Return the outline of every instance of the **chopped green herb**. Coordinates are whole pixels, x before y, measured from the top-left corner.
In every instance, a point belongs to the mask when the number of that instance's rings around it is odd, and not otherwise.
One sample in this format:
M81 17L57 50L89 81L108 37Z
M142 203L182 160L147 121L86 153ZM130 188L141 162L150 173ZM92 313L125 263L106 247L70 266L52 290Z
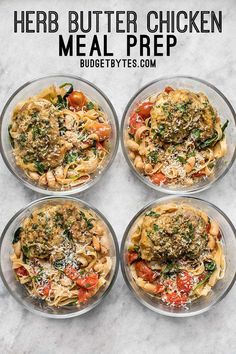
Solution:
M183 113L186 112L188 104L189 104L189 102L186 102L182 103L175 104L177 105L175 106L177 110L178 110Z
M186 159L184 157L180 156L178 156L177 159L179 161L183 164L187 163L186 162Z
M76 161L78 157L78 152L70 152L66 154L65 159L66 164L68 164Z

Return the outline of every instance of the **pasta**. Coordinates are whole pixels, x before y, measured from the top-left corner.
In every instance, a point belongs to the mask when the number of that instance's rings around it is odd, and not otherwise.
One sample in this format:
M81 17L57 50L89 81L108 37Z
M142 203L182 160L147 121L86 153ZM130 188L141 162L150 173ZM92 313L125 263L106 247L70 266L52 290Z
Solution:
M15 159L17 166L22 169L30 180L39 185L52 190L65 190L88 182L96 172L100 170L104 166L104 162L109 153L110 146L111 128L108 122L106 115L96 102L92 101L81 92L75 91L72 84L64 83L60 87L52 86L45 89L37 95L29 98L24 102L19 103L14 110L9 128L9 133Z
M16 230L13 241L13 254L11 255L12 267L15 273L17 279L27 290L30 296L45 301L47 305L59 307L67 305L74 305L79 307L83 303L85 303L101 289L105 287L108 281L109 274L112 268L112 260L110 255L108 237L107 232L103 224L93 212L82 208L71 202L65 202L62 204L48 205L35 209L30 216L25 218L22 222L21 226Z
M150 180L153 184L160 185L166 184L174 188L180 186L191 186L203 179L214 175L215 167L218 160L227 154L227 146L224 132L228 124L227 120L222 127L217 113L210 103L206 95L202 93L195 93L191 91L182 89L174 89L170 87L166 87L164 91L158 94L150 96L147 100L141 102L131 114L129 118L129 125L127 130L125 139L130 158L136 170Z
M167 204L155 207L148 211L142 216L131 235L131 242L127 254L127 261L132 276L137 285L150 295L154 296L170 306L179 307L187 306L187 304L202 296L206 296L219 279L224 278L225 264L224 255L219 227L215 220L210 220L206 213L200 210L184 204L179 205L175 204Z

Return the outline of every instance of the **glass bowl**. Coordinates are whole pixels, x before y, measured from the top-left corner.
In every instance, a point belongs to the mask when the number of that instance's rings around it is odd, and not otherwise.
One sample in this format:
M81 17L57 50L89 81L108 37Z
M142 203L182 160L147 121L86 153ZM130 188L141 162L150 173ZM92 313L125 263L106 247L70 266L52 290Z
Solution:
M11 295L24 307L34 313L46 317L60 319L73 317L81 315L89 311L99 304L104 299L111 289L115 282L119 266L119 249L116 237L113 228L107 220L98 210L86 203L78 199L71 197L44 197L31 203L19 211L10 219L2 233L0 241L0 275L4 284ZM13 253L12 245L12 241L14 233L20 225L22 221L32 213L32 211L39 207L47 205L54 205L60 203L64 203L64 201L69 201L94 212L102 222L108 235L108 241L110 244L110 253L112 261L112 268L107 279L108 280L105 286L99 289L99 291L94 296L90 298L87 304L83 304L79 308L75 306L53 307L49 307L43 300L39 300L29 296L27 290L16 280L14 272L12 269L12 263L9 256Z
M233 225L229 219L219 208L212 204L197 198L186 196L170 196L161 198L147 205L136 214L128 225L122 240L120 252L121 258L121 269L126 283L138 301L150 309L163 315L174 317L185 317L197 315L207 311L225 297L232 287L236 279L236 261L235 257L236 251L236 231ZM179 204L186 204L198 209L205 211L210 218L215 220L218 222L222 236L222 240L226 263L225 277L218 281L207 296L198 298L188 305L188 308L170 307L160 300L145 292L139 287L136 284L131 274L130 269L126 262L126 255L130 242L130 237L141 217L149 210L154 207L166 204L172 202Z
M207 189L215 182L224 176L228 172L234 161L236 156L236 147L235 143L236 137L236 114L232 106L225 96L214 86L207 82L193 77L177 76L173 77L161 78L160 79L153 81L142 88L132 97L128 103L124 112L121 124L121 141L123 153L128 164L136 176L144 183L150 187L161 192L171 194L189 194L198 192ZM176 89L181 88L190 90L196 92L202 92L206 94L210 102L216 109L223 123L228 119L229 123L228 127L225 132L228 150L226 155L218 161L215 167L214 175L203 179L191 186L176 186L176 187L165 185L164 184L160 186L153 183L146 177L137 171L129 157L129 153L126 144L126 133L128 126L130 115L140 102L146 99L150 96L164 90L168 85Z
M16 177L28 187L37 192L49 195L69 195L81 192L93 186L110 166L114 160L118 147L119 141L118 136L119 126L117 116L113 106L104 93L97 87L93 84L79 77L61 74L62 75L52 75L36 79L26 83L16 90L9 99L5 105L1 114L1 125L0 144L2 156L5 163L14 176ZM91 180L84 184L69 189L61 190L54 190L40 185L28 178L24 171L17 166L13 154L8 132L8 129L11 119L12 112L16 104L38 93L45 88L53 84L58 86L66 82L72 83L75 88L81 90L89 97L99 104L105 113L112 128L112 133L110 145L110 152L107 157L102 168L93 173Z

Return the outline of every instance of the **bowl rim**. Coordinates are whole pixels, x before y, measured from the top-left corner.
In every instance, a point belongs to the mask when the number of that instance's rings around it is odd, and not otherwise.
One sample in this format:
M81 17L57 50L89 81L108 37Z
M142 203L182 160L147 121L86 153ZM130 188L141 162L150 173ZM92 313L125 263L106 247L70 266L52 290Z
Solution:
M169 189L162 186L158 186L151 182L144 176L137 171L134 167L129 157L128 156L128 152L126 148L124 140L125 124L125 119L128 111L133 102L139 94L141 94L145 89L154 84L165 80L182 79L189 79L200 83L207 86L217 93L223 100L228 107L231 113L234 120L234 127L236 130L236 113L231 103L221 91L213 85L207 81L202 79L191 76L179 75L172 76L164 76L149 82L140 88L131 98L128 102L125 108L122 118L120 126L120 134L121 146L123 154L128 165L135 176L143 183L149 187L157 191L167 194L176 195L183 195L181 194L189 195L200 192L206 190L225 176L232 166L236 158L236 144L234 147L234 151L231 159L226 166L224 171L216 178L209 182L204 186L200 187L196 187L188 191L175 189Z
M85 79L75 75L71 74L56 73L38 77L28 81L16 89L11 95L6 102L1 112L0 117L0 152L2 156L4 162L10 172L24 185L32 190L45 195L58 196L72 195L81 193L86 190L94 186L101 178L110 167L115 159L118 150L119 144L119 122L117 114L113 105L109 99L103 91L91 82ZM96 177L92 181L81 185L80 187L76 187L68 190L59 191L44 189L37 185L32 184L27 180L16 173L14 168L10 164L6 155L3 147L2 136L2 125L5 115L7 109L12 101L18 93L28 86L37 82L47 79L52 79L59 77L63 77L80 81L90 86L102 96L108 105L111 110L114 119L114 123L116 131L116 134L114 134L114 147L113 151L110 155L109 160L107 164L104 168L100 170Z
M150 202L140 209L133 217L126 228L121 242L120 249L120 265L122 274L126 284L134 297L143 305L153 311L159 314L170 317L180 318L196 316L208 311L218 303L225 298L233 286L236 280L236 269L234 275L230 283L220 297L207 306L200 310L195 311L191 313L187 312L179 313L174 313L162 310L147 303L142 297L138 297L135 291L131 285L127 276L126 271L126 265L124 261L125 242L126 242L130 230L136 220L149 208L153 206L158 204L163 201L167 202L182 199L190 200L195 201L199 201L204 204L211 207L215 210L220 213L230 227L233 233L236 241L236 230L233 224L229 218L222 210L212 203L200 198L187 195L171 195L159 198L158 198Z
M5 279L2 269L2 263L0 258L0 278L2 279L3 283L10 294L22 307L39 316L48 318L57 319L65 319L80 316L90 311L100 304L108 294L111 290L117 278L119 267L120 260L119 253L119 247L116 235L114 230L112 226L105 216L96 208L92 206L88 203L78 198L69 196L45 196L47 197L40 198L28 204L15 213L10 219L4 228L1 234L0 239L0 255L2 250L2 244L9 227L12 223L17 217L28 209L38 205L39 203L53 200L54 201L58 199L65 200L69 200L77 203L83 206L87 207L96 213L102 220L106 225L109 230L112 239L114 243L114 250L116 262L114 270L114 273L108 286L101 296L91 305L85 307L83 310L74 312L69 314L51 314L46 312L40 311L23 302L11 289Z

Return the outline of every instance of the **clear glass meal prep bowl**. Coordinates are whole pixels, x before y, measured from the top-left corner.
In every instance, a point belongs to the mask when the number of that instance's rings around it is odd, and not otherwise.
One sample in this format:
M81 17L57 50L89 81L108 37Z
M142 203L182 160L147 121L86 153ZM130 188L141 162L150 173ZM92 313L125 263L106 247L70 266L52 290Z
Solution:
M19 303L32 312L39 315L50 318L61 319L73 317L81 315L89 311L99 304L104 299L111 289L116 279L119 266L119 249L117 240L113 228L104 216L95 208L81 200L71 197L44 197L31 203L19 211L10 219L2 233L0 241L0 275L4 284L10 293ZM108 235L110 246L110 253L112 261L112 268L107 278L108 282L87 303L78 308L75 306L66 306L57 308L49 307L45 302L30 297L25 287L18 282L12 269L12 263L9 256L13 253L12 242L14 233L20 225L23 219L29 216L35 208L41 207L49 204L54 205L59 203L63 203L66 201L70 201L86 209L94 211L103 223Z
M0 146L3 159L5 163L14 176L15 176L28 187L40 193L51 195L69 195L81 192L91 187L100 179L103 174L111 165L115 157L118 148L119 140L118 136L119 126L117 116L113 106L104 93L92 83L72 75L62 74L60 75L52 75L36 79L28 82L23 85L14 92L5 105L1 114L1 127ZM75 90L82 90L85 94L87 96L99 104L105 113L112 128L112 132L110 148L110 152L102 168L94 173L90 181L89 182L73 188L60 191L50 189L44 186L40 186L35 182L29 179L26 175L23 170L16 165L15 160L10 142L8 130L11 120L12 113L15 107L19 102L23 101L32 96L37 94L45 88L53 84L59 86L65 82L69 82L73 84Z
M163 315L174 317L185 317L197 315L207 311L213 307L217 303L225 297L233 285L236 279L236 231L233 225L229 219L219 208L212 204L203 200L197 198L186 196L167 196L159 199L148 204L135 215L128 225L122 240L120 252L121 258L121 269L126 283L138 301L150 309ZM147 293L137 286L131 275L130 269L126 262L126 255L130 242L130 236L134 231L138 221L145 213L153 207L166 204L172 202L180 204L186 203L195 208L205 211L209 217L217 221L219 225L222 236L222 240L226 263L226 269L224 278L218 281L206 297L201 297L192 302L188 307L188 309L171 307Z
M174 77L160 78L160 79L153 81L142 88L132 97L128 103L124 112L121 124L121 139L122 149L127 162L134 174L143 182L150 187L161 192L171 194L189 194L198 192L207 189L216 181L223 177L228 172L234 161L236 156L236 114L232 106L225 96L214 86L207 82L193 77L176 76ZM178 186L176 187L165 185L158 186L153 183L146 177L137 171L129 157L129 152L126 146L125 140L125 136L128 126L130 114L132 113L139 103L143 101L152 95L163 91L168 85L176 89L182 88L197 92L202 92L206 94L214 108L217 110L223 124L228 118L229 124L225 132L228 150L226 156L220 159L216 165L214 175L210 177L203 179L191 186L184 187Z

